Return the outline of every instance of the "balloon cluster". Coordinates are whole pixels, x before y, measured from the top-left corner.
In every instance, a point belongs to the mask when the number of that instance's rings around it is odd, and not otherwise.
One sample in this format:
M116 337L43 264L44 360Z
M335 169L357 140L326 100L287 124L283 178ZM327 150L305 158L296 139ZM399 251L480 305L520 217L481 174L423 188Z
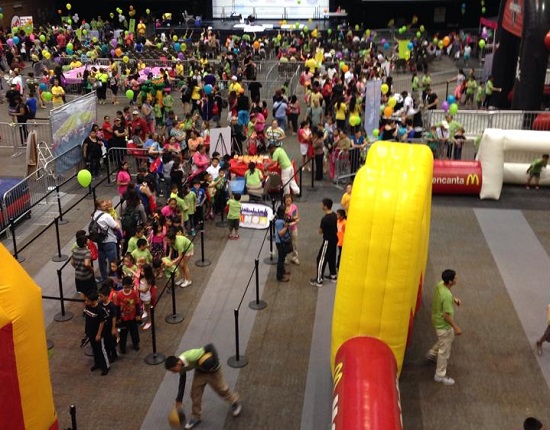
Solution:
M399 28L398 33L400 34L404 34L407 30L407 28L404 24L403 26Z
M481 13L484 14L486 13L485 0L481 0Z
M443 111L450 114L454 116L458 111L459 109L457 102L456 104L456 99L454 95L449 95L446 100L442 103L442 107L441 105Z
M461 6L461 14L464 15L465 15L466 11L466 3L462 3Z

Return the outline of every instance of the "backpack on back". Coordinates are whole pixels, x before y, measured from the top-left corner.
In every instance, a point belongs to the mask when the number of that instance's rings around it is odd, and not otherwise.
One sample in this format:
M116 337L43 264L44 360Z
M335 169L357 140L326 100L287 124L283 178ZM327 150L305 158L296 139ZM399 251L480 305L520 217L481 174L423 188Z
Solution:
M137 208L129 206L127 205L122 214L121 219L121 226L123 231L131 235L135 232L138 225L139 218L139 214Z
M93 217L88 226L89 239L97 243L102 243L107 237L107 230L102 227L98 222L100 218L105 214L103 212L96 217Z

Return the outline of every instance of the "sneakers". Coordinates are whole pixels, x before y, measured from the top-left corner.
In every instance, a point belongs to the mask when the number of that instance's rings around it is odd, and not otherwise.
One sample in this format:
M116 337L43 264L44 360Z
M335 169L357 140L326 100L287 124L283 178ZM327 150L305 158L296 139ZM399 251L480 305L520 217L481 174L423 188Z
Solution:
M337 275L330 275L328 278L330 281L334 283L337 282Z
M142 328L142 330L146 331L147 330L151 327L151 323L149 322L147 322Z
M187 430L191 429L195 427L201 423L201 420L199 419L191 418L185 426L184 428Z
M235 237L231 234L229 234L228 237L229 240L233 240Z
M296 257L292 257L291 260L292 263L296 265L297 265L301 264L299 263L299 259Z
M539 356L542 356L543 352L542 347L542 343L539 341L537 341L536 344L536 349Z
M443 377L436 375L434 377L434 381L439 383L443 383L445 385L450 386L455 384L455 380L454 379L447 376L443 376Z
M283 278L278 279L278 282L282 282L285 283L289 282L290 278L289 277L285 275L286 276L281 277Z
M242 409L242 407L241 403L237 401L231 405L232 415L235 417L237 417L240 413Z
M184 279L182 279L175 283L181 288L184 288L189 287L192 283L192 281Z
M147 318L148 314L145 310L141 316L142 320Z
M323 287L323 283L322 281L318 281L316 278L312 278L311 280L310 278L310 285L316 287Z

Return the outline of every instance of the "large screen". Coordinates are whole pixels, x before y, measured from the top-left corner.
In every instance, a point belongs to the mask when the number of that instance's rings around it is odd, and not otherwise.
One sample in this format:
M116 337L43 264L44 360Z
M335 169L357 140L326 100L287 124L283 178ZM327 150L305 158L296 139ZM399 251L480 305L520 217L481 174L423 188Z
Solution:
M329 10L329 0L234 0L213 0L213 18L219 18L228 17L233 12L244 17L255 14L257 19L276 19L280 20L285 19L289 21L297 19L322 18L324 12ZM283 16L286 10L286 17Z

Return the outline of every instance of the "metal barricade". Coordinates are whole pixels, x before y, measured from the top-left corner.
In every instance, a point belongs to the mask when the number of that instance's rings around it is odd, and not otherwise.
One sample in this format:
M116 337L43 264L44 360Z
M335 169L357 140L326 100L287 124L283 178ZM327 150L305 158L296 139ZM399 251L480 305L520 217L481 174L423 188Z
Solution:
M5 192L2 201L2 214L5 225L11 219L16 219L24 215L29 217L33 208L40 204L47 205L51 205L56 203L57 199L55 195L58 191L66 192L70 191L71 184L69 184L69 180L74 177L83 166L81 154L81 147L77 146L69 150L50 161L43 167L32 173L23 179L17 184ZM4 229L4 225L0 225L0 230Z
M116 183L116 175L120 165L123 160L128 162L128 170L130 174L135 176L138 172L141 166L146 166L146 162L148 157L148 149L133 147L119 148L121 147L114 147L108 149L105 160L107 165L108 183L112 182Z
M51 130L51 126L49 121L30 120L26 123L14 123L0 122L0 147L13 147L13 157L21 155L26 145L26 141L28 134L32 131L36 131L37 135L36 137L37 141L51 141L52 137Z

